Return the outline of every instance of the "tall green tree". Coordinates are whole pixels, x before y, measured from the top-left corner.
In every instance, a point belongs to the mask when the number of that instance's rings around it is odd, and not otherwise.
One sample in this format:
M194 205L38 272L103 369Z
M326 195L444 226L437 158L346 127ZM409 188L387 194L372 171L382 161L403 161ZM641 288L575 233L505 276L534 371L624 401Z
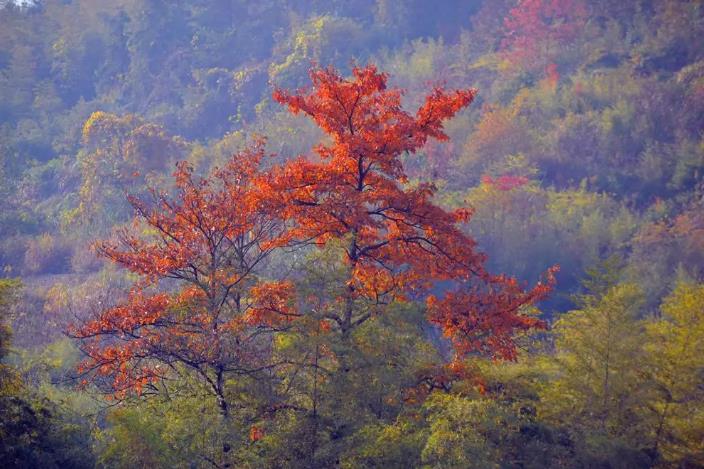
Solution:
M645 338L644 325L639 318L644 301L642 292L634 284L617 284L610 287L596 289L598 294L582 296L582 309L567 312L556 322L554 327L557 367L554 378L543 386L539 411L542 418L556 425L565 425L586 454L606 461L625 451L634 463L642 464L650 459L640 449L651 449L643 437L649 423L647 408L650 391L645 375L646 359L642 345Z
M657 421L650 429L650 434L663 466L696 467L704 465L704 373L704 284L681 282L662 304L661 311L662 317L646 324L646 359L656 393L651 405L657 413Z

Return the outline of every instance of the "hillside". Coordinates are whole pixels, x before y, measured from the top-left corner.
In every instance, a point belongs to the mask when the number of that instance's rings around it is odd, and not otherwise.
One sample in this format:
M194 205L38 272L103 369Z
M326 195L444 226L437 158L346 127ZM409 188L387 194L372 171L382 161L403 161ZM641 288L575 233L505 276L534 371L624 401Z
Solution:
M704 4L698 0L449 0L441 2L376 0L281 1L39 0L32 2L0 2L0 294L6 334L0 335L0 462L3 467L651 467L704 467L704 90Z

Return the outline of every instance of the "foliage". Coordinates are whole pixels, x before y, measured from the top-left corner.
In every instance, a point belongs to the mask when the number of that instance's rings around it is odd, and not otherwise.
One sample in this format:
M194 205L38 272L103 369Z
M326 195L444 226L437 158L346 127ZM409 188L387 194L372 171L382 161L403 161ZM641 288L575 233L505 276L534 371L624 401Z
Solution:
M0 460L9 466L304 467L695 467L702 465L700 286L704 278L702 198L704 167L704 6L701 1L521 0L338 0L282 1L45 0L0 2L0 259L3 326L0 332ZM267 242L235 255L252 226L272 228ZM61 337L71 322L80 341ZM85 377L75 379L78 360L86 361ZM307 84L313 64L314 86L286 92ZM360 179L357 162L372 164ZM553 285L551 265L562 267ZM7 279L21 274L22 289ZM359 64L374 63L389 76Z
M704 449L702 445L704 429L704 417L701 404L704 398L700 384L704 366L702 349L704 345L704 320L701 309L704 302L704 286L688 283L680 283L665 300L661 308L662 316L659 320L652 321L646 325L647 342L645 346L656 392L652 405L658 416L658 423L652 427L651 432L654 444L666 464L686 466L694 466L702 464Z
M59 399L52 399L51 395L27 386L23 381L19 370L2 362L0 366L0 459L10 467L26 468L39 467L73 467L77 468L92 467L92 452L86 444L89 440L89 429L84 416L79 416L74 410ZM1 280L0 285L0 357L5 362L9 351L11 333L7 324L8 306L17 300L16 290L21 287L19 282L11 280Z
M636 417L642 400L641 393L647 392L638 367L642 360L641 339L643 332L637 318L642 301L642 295L634 285L625 284L612 287L600 299L589 296L584 299L584 308L567 313L555 325L557 353L556 358L560 365L560 376L545 389L544 400L549 403L543 412L560 422L569 417L570 426L578 432L580 427L601 427L605 435L632 441L638 436L628 433L638 427Z
M558 44L562 47L576 36L584 26L587 16L587 7L581 0L520 0L514 8L510 10L504 21L506 35L503 45L510 55L512 61L519 62L524 66L537 65L547 65L556 52Z
M273 210L256 195L257 168L264 152L259 147L234 156L225 168L215 173L213 180L196 180L186 162L181 164L175 174L178 198L173 200L155 190L153 206L135 198L130 199L153 241L145 241L125 230L120 233L119 242L100 242L96 248L101 254L144 278L132 288L126 301L73 328L71 334L83 341L82 348L89 358L81 367L81 373L111 378L115 394L121 398L134 390L140 393L145 389L159 392L157 384L173 375L175 365L182 365L210 387L224 415L228 413L225 385L227 376L261 372L269 367L266 362L266 341L262 340L260 328L283 326L294 314L287 306L287 282L257 282L255 276L263 262L272 251L281 245L282 226ZM170 279L180 282L180 289L169 293L148 288ZM114 337L123 339L124 343L114 343Z

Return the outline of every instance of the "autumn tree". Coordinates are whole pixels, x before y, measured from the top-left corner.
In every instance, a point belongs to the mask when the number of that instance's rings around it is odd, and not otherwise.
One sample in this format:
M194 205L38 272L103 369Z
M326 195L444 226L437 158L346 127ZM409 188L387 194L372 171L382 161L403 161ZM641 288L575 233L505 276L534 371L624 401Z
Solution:
M512 63L528 67L546 67L556 57L560 47L563 47L578 35L586 23L587 17L587 10L585 4L580 0L520 0L516 6L510 10L504 21L505 36L502 46L504 52Z
M116 241L98 242L97 249L100 254L140 276L124 301L75 327L70 332L81 341L81 347L88 357L79 371L99 384L111 385L110 392L118 397L124 397L131 393L159 392L167 379L186 373L202 383L217 400L221 413L226 417L230 411L227 386L227 377L262 373L269 368L266 332L286 323L293 313L284 299L288 286L284 283L266 283L257 277L265 260L280 245L283 226L277 218L277 212L255 195L254 187L263 150L261 144L237 155L209 179L197 179L186 163L180 163L175 174L177 194L175 198L154 189L152 202L129 198L148 237L126 230L120 231Z
M310 418L296 427L296 434L312 448L307 454L285 456L299 459L308 467L325 467L338 460L344 444L364 423L394 418L398 412L399 392L388 388L406 386L415 399L435 389L448 389L462 371L461 360L472 353L507 359L515 358L514 333L543 325L537 318L525 314L525 308L543 297L550 289L553 271L548 272L546 281L527 291L513 278L491 275L484 267L485 258L474 241L462 231L462 224L469 219L470 210L447 211L433 202L436 189L431 183L410 184L401 157L419 150L431 139L447 141L442 124L472 102L476 92L472 89L449 91L436 86L414 115L402 109L402 90L387 88L387 75L369 66L354 69L349 80L331 68L311 70L312 88L291 92L278 89L273 96L293 113L309 116L327 136L315 148L315 156L298 158L273 168L266 191L289 226L290 242L325 252L324 261L317 255L315 267L329 272L316 289L297 289L299 311L307 318L316 317L309 330L300 332L297 355L310 357L312 373L308 374L306 398L301 401ZM408 366L395 348L381 342L372 349L369 344L383 337L394 337L393 327L381 319L417 301L425 302L426 317L454 343L455 361L447 368L441 359L416 369L415 382L393 366ZM399 345L412 328L395 319L397 339ZM384 361L374 357L383 351Z
M346 291L339 298L339 308L326 316L343 337L348 337L352 331L392 302L427 296L429 320L441 327L446 336L451 337L460 356L474 351L506 359L514 356L513 333L541 325L540 321L522 314L522 308L545 296L553 279L550 271L546 282L527 292L512 278L490 275L483 267L485 256L478 251L475 241L461 231L461 223L468 221L471 212L466 209L448 211L433 203L436 187L428 183L409 185L400 156L418 151L430 139L447 140L442 124L471 103L477 92L473 89L451 91L436 86L415 114L407 113L401 106L402 90L387 88L387 75L368 66L354 69L352 79L345 79L332 69L315 69L310 73L314 88L293 93L278 89L273 96L291 111L309 116L329 137L314 148L320 160L298 158L274 170L271 191L278 195L283 217L295 223L291 236L323 246L332 240L343 240L344 260L347 266ZM437 281L454 281L458 287L441 298L428 294Z

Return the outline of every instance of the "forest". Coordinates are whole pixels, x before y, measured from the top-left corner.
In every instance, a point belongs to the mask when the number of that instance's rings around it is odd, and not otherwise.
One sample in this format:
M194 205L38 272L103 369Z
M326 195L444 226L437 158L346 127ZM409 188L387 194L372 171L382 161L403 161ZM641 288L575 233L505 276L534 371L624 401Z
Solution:
M111 0L0 0L0 468L454 468L539 469L704 468L704 0Z

